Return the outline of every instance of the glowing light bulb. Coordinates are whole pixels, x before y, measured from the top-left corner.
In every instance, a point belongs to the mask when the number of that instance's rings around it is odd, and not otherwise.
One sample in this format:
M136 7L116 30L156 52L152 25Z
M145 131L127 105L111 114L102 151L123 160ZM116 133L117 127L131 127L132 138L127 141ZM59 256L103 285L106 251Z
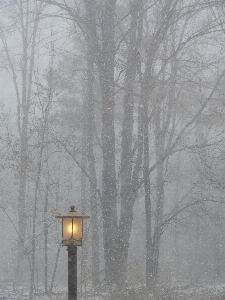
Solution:
M76 233L77 229L77 226L75 225L69 224L67 227L67 231L72 234L72 233Z

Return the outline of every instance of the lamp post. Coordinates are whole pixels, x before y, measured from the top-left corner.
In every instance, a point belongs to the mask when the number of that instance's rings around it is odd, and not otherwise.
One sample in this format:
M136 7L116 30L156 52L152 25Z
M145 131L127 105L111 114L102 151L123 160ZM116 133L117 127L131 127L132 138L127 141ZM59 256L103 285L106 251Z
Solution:
M71 205L68 213L55 216L62 219L62 245L67 246L68 254L68 300L77 300L77 246L82 246L83 226L83 219L89 218L89 216L82 215L75 211L75 206Z

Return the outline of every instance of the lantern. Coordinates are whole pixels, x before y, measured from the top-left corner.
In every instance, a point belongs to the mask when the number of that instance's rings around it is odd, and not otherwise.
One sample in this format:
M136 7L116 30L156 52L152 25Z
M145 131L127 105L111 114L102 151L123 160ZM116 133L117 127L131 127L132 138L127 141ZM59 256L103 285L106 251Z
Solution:
M86 219L90 217L88 216L82 215L75 211L75 207L76 206L72 205L70 207L70 211L67 213L56 216L56 218L61 218L62 220L62 245L64 246L68 246L72 245L77 246L82 246L83 226L83 219Z

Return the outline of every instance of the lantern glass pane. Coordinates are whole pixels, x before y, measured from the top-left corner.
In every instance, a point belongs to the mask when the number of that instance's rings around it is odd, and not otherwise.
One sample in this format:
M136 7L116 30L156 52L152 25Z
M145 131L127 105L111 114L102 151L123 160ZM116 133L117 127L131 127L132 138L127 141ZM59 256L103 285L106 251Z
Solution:
M80 218L63 218L63 239L64 241L68 241L72 239L77 240L77 241L82 239L82 219Z

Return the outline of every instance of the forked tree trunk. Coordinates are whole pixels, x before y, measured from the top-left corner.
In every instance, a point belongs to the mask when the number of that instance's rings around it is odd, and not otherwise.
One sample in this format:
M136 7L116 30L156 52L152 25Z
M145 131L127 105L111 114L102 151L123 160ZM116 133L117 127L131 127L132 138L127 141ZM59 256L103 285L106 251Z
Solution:
M119 223L117 239L117 265L116 269L117 273L116 277L117 281L117 286L123 294L125 290L127 262L129 246L130 234L132 226L133 216L133 208L137 194L138 176L140 169L139 167L135 169L134 177L132 179L133 156L133 152L132 148L133 144L133 126L134 118L133 114L134 108L134 86L139 58L138 53L139 48L142 36L143 18L143 1L135 0L130 3L130 12L131 16L130 27L130 31L126 66L125 89L124 104L123 102L124 110L122 133L121 158L120 172L121 174L121 190L120 194L121 200L120 218ZM136 162L136 166L141 163L142 151L142 128L140 128L139 135L138 156ZM139 121L141 118L142 111L140 106L139 109Z
M99 44L99 39L96 26L96 17L97 11L96 6L96 2L91 0L85 0L88 22L87 28L89 31L95 59L97 66L100 83L101 96L102 100L102 132L101 136L102 142L103 167L102 174L102 191L101 204L103 220L103 239L104 249L105 271L105 281L109 288L115 281L115 263L116 257L114 248L116 239L117 225L117 211L116 209L117 195L115 161L115 141L114 118L114 76L115 54L114 27L115 8L116 0L105 0L103 6L103 12L100 26L101 36L101 47Z

